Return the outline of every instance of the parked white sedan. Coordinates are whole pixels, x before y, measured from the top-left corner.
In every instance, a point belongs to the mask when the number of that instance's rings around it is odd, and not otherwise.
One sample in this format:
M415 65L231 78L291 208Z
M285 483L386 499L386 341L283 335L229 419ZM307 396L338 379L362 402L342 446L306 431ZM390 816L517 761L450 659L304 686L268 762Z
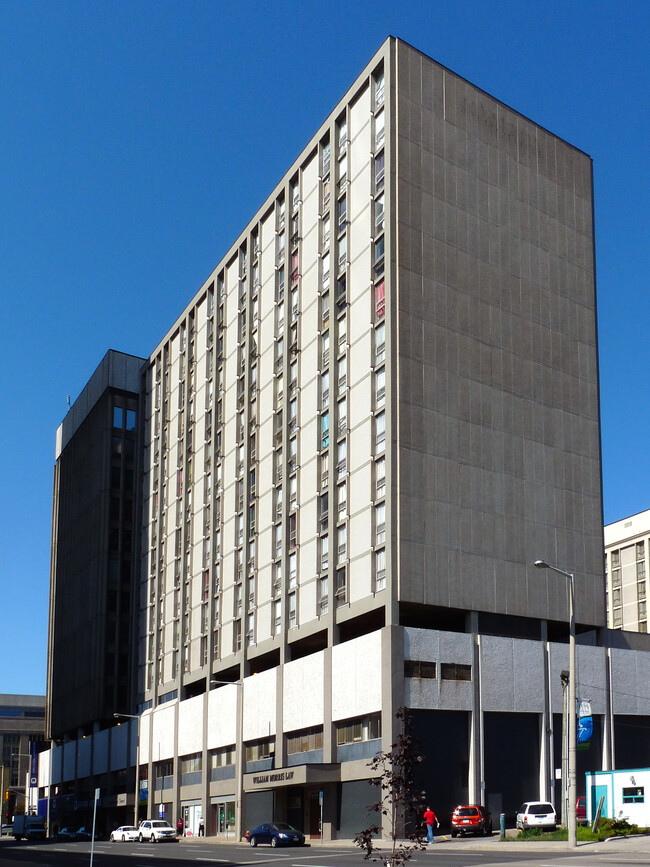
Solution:
M137 828L132 825L126 825L116 828L110 835L110 842L136 842L139 838L139 833Z

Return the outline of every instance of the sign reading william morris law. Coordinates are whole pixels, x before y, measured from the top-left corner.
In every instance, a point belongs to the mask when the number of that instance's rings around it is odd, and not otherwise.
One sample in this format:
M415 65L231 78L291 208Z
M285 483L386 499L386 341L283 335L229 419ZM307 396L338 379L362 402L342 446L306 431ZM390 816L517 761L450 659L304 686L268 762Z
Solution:
M277 772L271 772L257 775L253 775L252 781L253 785L257 785L280 782L287 782L293 780L294 775L294 771L281 771Z

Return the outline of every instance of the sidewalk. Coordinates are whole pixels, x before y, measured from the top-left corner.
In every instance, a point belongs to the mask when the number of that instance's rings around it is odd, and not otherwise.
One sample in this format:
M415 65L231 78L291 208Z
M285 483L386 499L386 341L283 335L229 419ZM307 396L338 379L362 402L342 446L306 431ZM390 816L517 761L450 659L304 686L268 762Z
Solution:
M513 839L517 832L513 828L506 831L507 839L502 842L497 831L490 838L476 837L467 837L454 839L445 835L437 835L434 844L426 845L426 851L441 850L458 852L462 849L470 851L495 851L495 846L500 851L509 853L520 852L529 854L533 852L570 852L566 841L518 841ZM586 847L599 854L603 853L612 854L619 853L650 856L650 836L635 835L627 837L614 837L602 842L579 842L577 849L584 851ZM351 851L360 851L351 840L335 840L322 842L316 838L306 843L312 850L325 849L347 849ZM180 842L189 845L196 843L220 845L225 844L232 845L249 846L244 840L237 845L232 838L227 841L219 837L193 837L181 838ZM377 848L383 848L380 842Z

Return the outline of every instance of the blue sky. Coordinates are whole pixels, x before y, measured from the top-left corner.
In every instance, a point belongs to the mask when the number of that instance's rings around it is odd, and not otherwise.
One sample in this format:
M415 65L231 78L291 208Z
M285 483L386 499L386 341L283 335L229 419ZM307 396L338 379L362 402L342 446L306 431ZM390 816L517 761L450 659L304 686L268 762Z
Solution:
M67 394L73 401L108 348L147 356L369 58L389 34L397 35L591 155L594 161L605 521L610 522L650 507L650 466L647 455L649 403L643 382L650 382L648 269L650 194L650 2L513 0L324 3L311 0L239 3L148 0L136 2L2 0L0 8L0 287L2 293L4 360L0 373L4 423L0 427L3 495L0 499L0 692L43 693L45 686L54 433L66 412Z

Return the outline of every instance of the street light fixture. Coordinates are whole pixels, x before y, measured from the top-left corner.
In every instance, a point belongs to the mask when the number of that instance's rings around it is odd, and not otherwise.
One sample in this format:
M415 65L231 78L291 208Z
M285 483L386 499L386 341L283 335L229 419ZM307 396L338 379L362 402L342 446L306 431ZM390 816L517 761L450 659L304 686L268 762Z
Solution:
M237 744L239 748L236 753L237 766L236 773L236 805L235 832L236 840L241 840L242 836L243 782L244 764L243 755L244 751L243 734L243 682L241 679L233 681L227 681L210 678L210 685L234 685L239 687L237 697ZM227 817L226 818L226 840L228 831Z
M570 639L569 652L568 719L568 777L567 796L568 800L567 817L568 847L571 849L577 847L576 797L576 660L574 599L575 581L574 574L549 564L542 560L536 560L534 564L536 568L545 568L564 576L568 581L569 601Z
M115 719L128 719L137 720L138 724L136 728L136 756L135 779L134 813L134 827L138 827L139 788L139 754L140 750L139 745L139 722L140 718L138 715L119 713L114 713L113 715Z

